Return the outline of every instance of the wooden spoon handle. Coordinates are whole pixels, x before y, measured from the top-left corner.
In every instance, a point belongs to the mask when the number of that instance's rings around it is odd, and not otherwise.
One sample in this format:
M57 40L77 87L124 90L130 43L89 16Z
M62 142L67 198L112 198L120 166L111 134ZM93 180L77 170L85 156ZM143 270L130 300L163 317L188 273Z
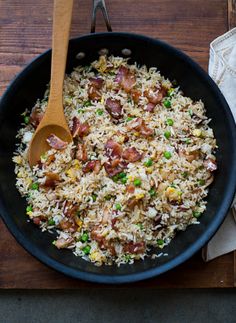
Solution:
M63 108L62 100L63 90L63 83L64 79L67 56L69 36L71 21L73 5L73 0L54 0L53 28L52 49L51 75L50 92L48 108L47 109L50 114L53 113L57 114L59 106ZM51 111L57 108L55 111Z

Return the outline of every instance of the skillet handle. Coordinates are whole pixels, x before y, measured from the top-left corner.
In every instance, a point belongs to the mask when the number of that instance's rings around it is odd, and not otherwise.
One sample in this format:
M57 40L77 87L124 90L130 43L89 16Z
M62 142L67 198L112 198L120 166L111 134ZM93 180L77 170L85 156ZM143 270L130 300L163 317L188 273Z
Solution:
M111 26L110 21L106 7L105 0L93 0L92 18L91 27L91 33L93 33L95 32L96 24L96 14L98 9L100 9L101 10L106 24L107 30L109 32L113 31L112 30Z

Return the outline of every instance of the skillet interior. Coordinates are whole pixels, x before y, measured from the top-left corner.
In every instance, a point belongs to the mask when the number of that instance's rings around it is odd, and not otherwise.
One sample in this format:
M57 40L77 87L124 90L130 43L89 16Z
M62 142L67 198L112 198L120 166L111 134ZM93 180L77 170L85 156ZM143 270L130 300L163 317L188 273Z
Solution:
M70 41L68 56L67 73L71 72L73 68L79 64L86 65L98 57L98 51L102 48L107 48L110 54L122 56L121 50L127 48L132 51L131 60L149 66L157 66L163 75L171 80L176 79L184 93L194 99L202 99L207 109L207 116L213 119L210 124L214 131L219 148L217 152L218 171L208 197L208 207L201 219L201 224L188 227L187 231L178 233L175 239L163 251L169 255L153 260L149 259L137 262L133 265L123 265L119 268L112 266L97 267L75 256L69 251L63 250L59 251L50 243L55 239L51 234L43 233L31 223L28 223L25 213L26 203L20 196L15 187L14 165L11 160L15 145L15 136L21 121L20 115L26 108L30 109L38 97L42 97L50 77L50 50L40 56L24 69L12 83L3 97L0 106L0 212L9 229L17 239L29 252L48 265L70 276L92 281L110 283L118 283L135 281L148 278L166 271L181 263L190 257L205 244L220 225L232 201L236 183L236 137L235 124L226 102L213 82L202 69L184 54L164 43L147 37L124 33L103 33L80 37ZM76 59L76 54L81 51L87 55L81 60Z

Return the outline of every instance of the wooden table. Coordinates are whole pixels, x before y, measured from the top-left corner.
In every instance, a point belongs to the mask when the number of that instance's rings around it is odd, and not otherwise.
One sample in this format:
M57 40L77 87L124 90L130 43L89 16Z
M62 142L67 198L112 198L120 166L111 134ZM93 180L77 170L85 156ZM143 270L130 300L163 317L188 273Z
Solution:
M236 0L230 0L122 0L107 0L107 7L110 15L113 31L126 31L144 34L155 38L159 38L179 48L185 52L207 70L209 45L212 40L236 25ZM52 15L52 0L10 0L2 1L0 3L0 95L2 94L9 82L30 60L50 47L51 39ZM0 220L0 288L40 288L57 289L101 286L71 279L64 276L45 266L28 254L14 239ZM173 287L177 288L184 287L236 287L236 252L218 258L206 264L202 261L200 253L196 255L184 264L173 270L154 279L130 285L132 287ZM90 32L91 1L85 0L75 0L74 11L71 32L72 37ZM105 31L105 26L100 14L98 15L97 24L97 31Z

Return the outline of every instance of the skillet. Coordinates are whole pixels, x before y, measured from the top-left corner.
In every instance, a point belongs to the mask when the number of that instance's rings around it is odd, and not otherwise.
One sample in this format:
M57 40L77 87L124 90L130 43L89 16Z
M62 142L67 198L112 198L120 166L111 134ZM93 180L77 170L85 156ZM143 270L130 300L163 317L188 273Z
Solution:
M12 82L3 96L0 103L0 213L5 223L18 242L29 252L45 264L65 274L75 278L102 283L122 283L138 281L156 276L169 270L184 262L200 249L212 236L220 226L232 202L236 186L236 128L231 112L224 98L215 84L207 74L191 59L180 51L161 41L137 34L113 32L107 32L87 35L70 40L66 72L70 73L78 64L87 65L97 58L102 49L106 49L109 53L117 56L130 57L130 62L136 62L141 65L156 66L167 79L176 80L184 94L195 100L203 99L207 110L207 116L212 119L210 125L213 129L219 147L216 154L218 170L215 174L215 179L209 191L207 208L201 218L199 225L189 226L185 232L179 232L169 245L162 250L169 256L152 259L146 259L131 265L97 267L74 255L68 250L57 250L51 243L54 238L51 234L38 230L33 223L29 223L25 212L26 202L20 195L15 186L14 164L12 158L16 142L15 137L22 121L21 114L26 108L31 109L37 98L42 98L47 84L50 79L50 72L51 50L46 52L39 56L26 67ZM103 0L94 0L94 4L91 31L95 31L96 10L100 8L104 15L108 31L112 31Z

